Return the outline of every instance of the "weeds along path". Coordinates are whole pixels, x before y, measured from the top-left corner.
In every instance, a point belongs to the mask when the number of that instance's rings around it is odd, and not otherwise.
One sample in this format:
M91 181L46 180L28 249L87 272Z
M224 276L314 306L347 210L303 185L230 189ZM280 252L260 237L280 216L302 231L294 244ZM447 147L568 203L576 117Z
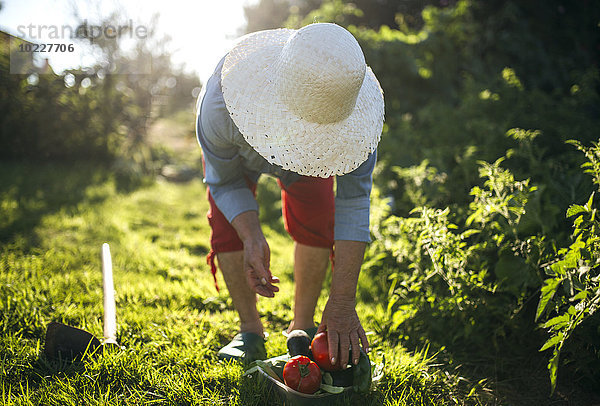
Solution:
M270 404L263 392L241 379L242 370L239 365L217 362L215 353L237 330L236 316L220 275L221 294L215 290L205 256L209 248L209 228L205 217L207 206L201 179L176 184L158 180L152 185L127 193L118 192L110 172L90 166L16 165L3 164L0 193L2 212L0 248L0 404L224 404ZM83 328L100 337L102 333L102 284L100 250L103 242L110 243L113 260L117 307L118 339L124 350L77 364L49 361L40 356L47 322L58 321ZM374 333L370 337L374 350L372 357L377 362L385 355L389 373L378 390L360 401L367 404L444 404L466 390L429 367L425 354L408 355L403 349L381 342ZM264 231L272 249L272 269L281 279L281 292L273 299L259 299L259 308L269 335L267 347L269 357L285 353L285 341L281 333L292 317L292 242L283 229L278 213L275 181L265 180L259 185ZM383 315L385 302L373 297L358 304L366 329L372 331ZM477 404L476 400L463 396L460 404ZM321 310L327 297L324 292L318 305ZM14 175L27 173L26 179ZM361 279L361 286L370 286Z

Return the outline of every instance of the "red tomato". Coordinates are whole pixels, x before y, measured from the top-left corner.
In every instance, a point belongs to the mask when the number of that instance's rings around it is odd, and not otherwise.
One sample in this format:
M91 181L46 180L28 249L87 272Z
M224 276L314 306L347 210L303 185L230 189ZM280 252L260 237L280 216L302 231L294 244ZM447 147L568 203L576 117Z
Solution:
M283 372L284 381L287 386L295 390L303 393L312 394L316 392L320 387L322 376L321 371L315 362L311 361L308 357L301 355L297 355L289 360L284 367Z
M331 363L329 355L327 332L326 331L315 335L311 344L311 350L314 359L320 368L326 371L336 371L342 369L340 364L339 355L335 365Z

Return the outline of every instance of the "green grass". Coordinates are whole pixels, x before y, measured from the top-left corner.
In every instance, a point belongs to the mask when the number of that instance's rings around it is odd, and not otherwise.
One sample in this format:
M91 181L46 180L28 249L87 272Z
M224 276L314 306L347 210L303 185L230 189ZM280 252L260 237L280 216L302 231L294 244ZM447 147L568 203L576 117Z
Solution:
M207 209L204 187L198 179L182 185L161 181L130 192L120 192L110 171L90 165L32 165L3 163L0 168L0 402L7 405L79 405L202 404L255 405L276 404L263 387L243 378L241 365L217 361L216 352L237 332L237 317L220 276L221 293L216 292L205 257L209 247L209 228L205 216ZM376 334L378 323L384 319L385 296L376 285L382 281L366 269L360 277L358 310L373 347L372 360L380 364L385 357L385 376L373 392L353 400L353 404L418 405L483 404L488 393L479 386L443 372L425 352L412 354ZM119 351L73 363L45 359L42 354L46 324L53 320L86 329L100 338L102 334L102 284L100 253L102 242L109 242L112 251L116 292ZM285 338L280 334L292 318L292 244L281 223L277 187L273 180L266 179L259 184L258 196L264 209L261 216L272 253L272 269L281 279L281 292L273 299L260 298L258 305L269 337L267 347L269 357L285 353ZM326 300L326 287L319 302L317 321Z

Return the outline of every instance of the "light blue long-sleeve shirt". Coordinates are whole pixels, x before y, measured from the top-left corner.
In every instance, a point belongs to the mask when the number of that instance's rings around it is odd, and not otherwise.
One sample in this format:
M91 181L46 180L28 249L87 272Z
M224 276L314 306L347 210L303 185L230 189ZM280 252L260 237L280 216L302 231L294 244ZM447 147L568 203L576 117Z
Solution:
M289 185L300 178L299 174L289 171L270 163L253 149L246 141L230 117L225 104L221 88L221 70L223 63L223 57L204 87L197 114L196 127L197 137L203 151L205 176L204 181L209 187L212 196L217 206L230 223L238 215L244 212L253 210L258 211L258 205L245 180L245 176L256 183L261 174L269 174L279 178L284 185ZM376 150L366 161L353 171L336 177L335 217L334 240L370 241L369 223L370 195L372 184L372 174L376 159Z

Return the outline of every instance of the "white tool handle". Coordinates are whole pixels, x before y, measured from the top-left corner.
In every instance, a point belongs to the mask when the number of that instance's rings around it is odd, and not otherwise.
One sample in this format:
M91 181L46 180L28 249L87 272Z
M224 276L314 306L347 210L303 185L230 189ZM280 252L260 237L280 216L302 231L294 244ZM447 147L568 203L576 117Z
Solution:
M117 343L116 338L116 333L117 329L116 324L116 314L115 295L112 268L112 263L109 245L105 242L102 246L102 260L103 282L104 314L104 343Z

